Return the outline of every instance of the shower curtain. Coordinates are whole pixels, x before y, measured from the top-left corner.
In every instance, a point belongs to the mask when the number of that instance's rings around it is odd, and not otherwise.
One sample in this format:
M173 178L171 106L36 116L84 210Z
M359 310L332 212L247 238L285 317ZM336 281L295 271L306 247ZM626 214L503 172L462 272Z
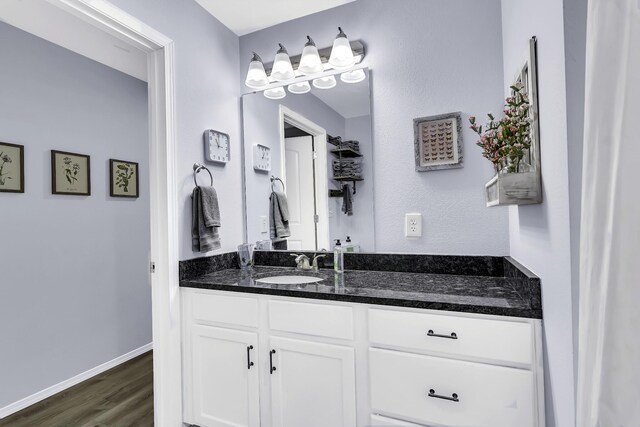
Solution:
M580 277L580 314L577 427L640 427L640 0L589 0L587 35L586 94L581 236Z

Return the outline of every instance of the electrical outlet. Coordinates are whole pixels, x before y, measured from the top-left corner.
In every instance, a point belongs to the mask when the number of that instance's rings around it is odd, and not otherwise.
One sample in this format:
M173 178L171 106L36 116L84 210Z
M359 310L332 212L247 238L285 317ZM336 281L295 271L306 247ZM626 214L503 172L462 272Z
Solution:
M261 233L267 233L268 231L268 220L266 216L261 216L260 219L260 227Z
M422 237L422 215L418 213L410 213L405 215L405 237L410 238Z

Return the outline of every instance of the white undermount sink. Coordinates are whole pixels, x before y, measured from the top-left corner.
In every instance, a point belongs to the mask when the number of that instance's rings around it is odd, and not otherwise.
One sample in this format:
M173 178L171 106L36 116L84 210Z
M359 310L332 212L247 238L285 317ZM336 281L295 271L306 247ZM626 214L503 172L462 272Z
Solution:
M323 278L311 276L285 275L279 276L272 276L264 278L256 279L257 282L268 284L303 284L316 283L324 280Z

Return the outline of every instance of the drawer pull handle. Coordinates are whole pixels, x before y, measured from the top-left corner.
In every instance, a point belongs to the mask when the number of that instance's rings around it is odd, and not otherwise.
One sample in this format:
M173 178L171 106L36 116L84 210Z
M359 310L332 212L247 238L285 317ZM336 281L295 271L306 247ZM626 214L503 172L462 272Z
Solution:
M434 389L430 389L428 395L429 397L441 399L455 402L459 402L459 398L457 393L453 393L451 397L436 394Z
M247 368L250 370L253 365L254 367L254 362L251 361L251 358L250 351L255 347L252 345L248 346L247 347Z
M277 370L275 366L273 366L273 354L277 353L275 349L272 349L269 354L270 362L270 374L274 374L272 373Z
M458 339L457 333L453 332L449 335L436 334L433 330L429 330L427 334L428 336L433 337L443 338L452 339Z

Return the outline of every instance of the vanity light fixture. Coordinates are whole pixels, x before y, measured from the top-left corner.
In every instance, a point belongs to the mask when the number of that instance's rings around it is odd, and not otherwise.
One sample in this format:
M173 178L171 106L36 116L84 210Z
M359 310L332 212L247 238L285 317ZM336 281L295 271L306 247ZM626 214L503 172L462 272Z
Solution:
M285 47L281 44L279 44L279 50L278 50L275 58L271 75L272 78L277 81L287 81L293 79L295 75L290 59L289 55Z
M301 74L306 75L313 75L321 73L324 69L321 59L319 55L318 50L314 42L311 37L307 35L307 41L303 50L298 70Z
M274 87L276 88L269 89L264 91L264 96L269 99L276 100L283 99L286 95L286 93L283 87Z
M295 83L288 86L289 93L290 92L294 94L303 94L308 93L311 89L308 81L303 81L301 82Z
M356 61L349 41L346 35L343 31L341 27L338 27L339 33L334 41L333 46L328 63L336 70L344 70L354 66Z
M259 89L268 85L269 81L265 71L264 65L262 60L257 53L253 52L253 56L250 63L247 75L245 82L246 86L253 89Z
M340 77L341 81L345 83L357 83L361 82L365 80L366 76L363 69L358 69L356 70L348 71L341 74Z
M322 77L315 79L314 79L312 83L315 88L324 90L326 89L330 89L336 86L337 83L335 78L333 75L329 75L331 76Z

